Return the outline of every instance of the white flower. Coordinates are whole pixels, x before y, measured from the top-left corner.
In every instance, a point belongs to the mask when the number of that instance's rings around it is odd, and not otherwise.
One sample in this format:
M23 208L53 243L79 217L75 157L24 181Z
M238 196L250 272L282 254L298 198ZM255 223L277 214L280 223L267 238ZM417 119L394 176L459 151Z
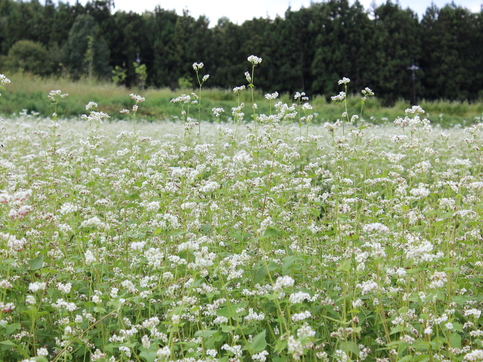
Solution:
M369 232L367 233L374 232L387 233L389 232L389 228L386 226L380 223L370 223L372 224L368 224L364 225L363 230L365 232Z
M339 95L333 96L330 98L334 101L343 101L345 99L346 95L346 93L342 91L338 94Z
M281 292L283 288L292 287L294 284L294 279L289 276L284 276L282 277L278 277L274 286L273 289L276 292Z
M44 357L48 356L49 353L48 352L47 348L41 348L37 349L37 355L40 356L44 356Z
M124 353L128 358L131 357L131 352L129 348L129 347L122 346L118 348L120 349L119 350L123 352L124 352Z
M209 181L211 182L207 182L204 186L200 187L199 191L203 193L207 193L212 192L218 189L220 186L217 182L213 181Z
M254 65L260 64L262 62L262 58L256 57L258 56L251 55L246 59Z
M293 355L292 356L295 360L299 360L300 358L303 354L303 345L292 336L289 336L287 346L288 352Z
M309 311L303 311L305 312L297 313L292 315L292 321L296 322L299 321L307 319L311 317L311 312Z
M87 265L88 265L96 261L97 260L93 254L90 250L88 250L84 253L85 255L85 261Z
M243 86L235 87L233 88L233 92L236 93L242 92L241 91L246 89L245 85L241 85Z
M313 109L312 105L309 104L309 103L305 103L302 105L302 109L305 110L311 110Z
M220 115L220 114L224 112L224 109L222 108L212 108L212 111L216 118L217 116L217 119Z
M164 347L157 350L156 357L160 359L160 360L164 360L166 358L170 357L171 353L169 347L167 346Z
M464 358L465 361L479 361L483 360L483 350L477 349L476 349L465 355Z
M345 77L344 77L338 81L338 85L342 85L342 84L344 85L349 83L350 81L350 79Z
M366 87L365 89L360 92L365 96L363 97L374 96L374 93L370 88Z
M10 79L7 78L4 74L0 74L0 84L7 84L11 83Z
M33 291L31 292L36 292L40 290L45 290L46 288L46 282L33 282L35 283L30 283L29 286L28 290Z
M59 282L58 284L57 282L57 288L63 293L70 293L72 286L72 284L70 283L63 284Z
M419 198L428 196L430 194L430 190L421 185L419 187L411 190L410 193L414 196Z
M0 88L4 88L5 87L1 87L1 86L5 84L9 84L11 81L7 78L6 77L4 74L0 74L0 84Z
M140 96L133 93L131 93L130 96L132 99L136 101L136 103L139 103L145 101L145 98Z
M255 354L252 355L252 360L255 361L260 361L262 362L266 361L266 356L270 355L269 354L267 351L263 350L262 352Z
M189 103L191 100L191 96L186 94L182 94L181 96L171 99L171 102L174 103L181 103L181 102L185 103Z
M92 108L97 108L98 106L98 104L94 102L90 101L92 102L89 102L86 106L86 110L90 110Z
M244 150L242 150L233 156L233 161L236 163L244 164L245 163L250 163L252 160L252 158L248 152Z
M295 96L294 94L294 99L296 100L300 98L305 96L305 92L301 92L300 94L300 92L296 92Z
M405 110L405 113L408 114L413 114L417 113L424 114L425 112L422 108L421 106L415 105L416 106L412 106L412 108L409 108Z
M244 319L245 321L249 321L253 320L260 321L264 320L265 316L266 315L262 312L261 311L258 315L256 312L254 312L252 308L249 309L249 313Z
M203 62L197 63L196 62L192 64L194 71L198 72L198 71L204 67L204 66Z
M290 303L294 303L293 304L297 303L301 303L305 300L310 300L311 298L309 294L304 292L295 292L297 293L292 293L289 298Z
M271 94L269 93L265 94L265 98L268 100L272 100L276 99L279 95L279 93L277 92L275 92Z
M357 284L357 287L362 289L362 295L368 294L370 292L378 288L378 284L374 281L372 280L368 280L370 281L364 281L363 283Z
M7 289L12 288L12 284L6 279L2 279L4 280L0 280L0 289Z

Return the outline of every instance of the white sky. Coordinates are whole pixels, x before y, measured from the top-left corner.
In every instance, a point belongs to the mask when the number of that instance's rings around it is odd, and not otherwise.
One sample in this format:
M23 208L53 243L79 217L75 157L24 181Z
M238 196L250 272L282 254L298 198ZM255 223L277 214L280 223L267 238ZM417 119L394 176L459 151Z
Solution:
M278 15L283 17L285 12L290 5L293 11L301 8L310 6L311 0L114 0L115 6L115 10L134 11L142 14L145 10L152 11L157 4L162 8L168 10L174 10L181 15L184 9L188 9L192 17L198 18L201 15L205 15L210 21L210 26L216 25L218 19L224 16L228 17L232 22L241 24L246 20L252 19L253 17L274 18ZM404 9L408 7L417 12L421 20L422 15L433 1L440 8L452 1L450 0L399 0L399 3ZM467 8L473 12L480 12L480 8L483 4L483 0L454 0L455 4ZM385 2L385 0L359 0L366 10L370 8L371 3L375 3L378 5ZM75 3L75 0L62 0L65 2ZM79 2L85 4L87 0L79 0Z

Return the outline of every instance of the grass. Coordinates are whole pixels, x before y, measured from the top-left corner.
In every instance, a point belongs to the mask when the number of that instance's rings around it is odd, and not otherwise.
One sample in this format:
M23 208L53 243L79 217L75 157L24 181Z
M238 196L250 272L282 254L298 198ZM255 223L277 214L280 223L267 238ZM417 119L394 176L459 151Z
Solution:
M17 114L23 110L29 113L34 111L45 117L50 116L53 111L51 103L47 100L47 94L54 89L59 89L70 95L59 104L58 113L68 117L79 116L86 113L85 106L90 101L98 103L102 111L117 119L124 119L118 112L122 109L131 107L131 103L127 95L133 92L145 97L146 101L140 111L140 116L151 121L170 119L175 115L179 115L180 108L170 100L184 93L189 95L197 89L185 89L174 92L168 89L129 89L105 82L99 82L85 79L75 82L61 78L50 78L44 79L26 74L14 74L9 76L12 81L7 90L3 92L0 113L6 116ZM483 115L483 103L477 103L438 101L431 102L423 101L419 104L427 111L426 117L434 123L447 127L457 124L467 125ZM211 89L203 89L203 99L200 117L204 120L215 121L211 109L219 106L229 111L237 102L237 97L231 90ZM397 116L401 115L410 104L404 101L399 101L392 107L382 107L376 97L367 101L365 112L371 122L379 124L393 121ZM334 121L340 118L341 112L338 106L332 103L328 103L325 96L315 96L310 100L316 115L314 122ZM259 113L269 114L269 105L263 94L255 91L255 100L259 107ZM360 114L360 97L350 96L348 105L351 114ZM246 91L240 94L240 102L251 105L251 94ZM279 97L282 102L289 104L293 103L293 95L284 94ZM221 118L226 121L229 114ZM197 109L194 115L199 118Z
M4 119L0 162L0 360L5 361L333 361L478 361L483 359L481 310L483 301L482 224L483 218L481 145L483 141L482 123L446 129L431 125L419 108L406 109L392 124L351 123L351 113L340 118L348 121L307 123L315 109L281 103L251 118L250 106L233 110L230 123L193 120L148 122L139 116L149 97L127 121L106 122L103 114L93 110L85 119L52 119L30 114ZM341 109L356 107L342 100ZM129 108L135 102L126 96Z

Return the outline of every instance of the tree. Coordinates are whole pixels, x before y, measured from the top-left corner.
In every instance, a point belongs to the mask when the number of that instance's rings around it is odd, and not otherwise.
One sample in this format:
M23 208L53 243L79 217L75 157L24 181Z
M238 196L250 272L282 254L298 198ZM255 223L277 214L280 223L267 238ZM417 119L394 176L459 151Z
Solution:
M6 67L12 71L21 72L26 72L38 75L43 75L46 71L46 67L48 59L48 53L42 44L28 40L21 40L16 42L9 51L6 61Z
M360 89L368 86L372 86L371 82L373 70L371 59L374 48L374 41L373 37L374 31L373 25L369 19L361 4L357 1L351 6L347 0L331 0L325 3L311 5L314 12L313 22L310 26L314 29L312 36L315 41L315 51L311 67L311 73L313 78L312 89L313 93L329 96L338 93L340 89L336 83L343 77L348 77L352 80L351 85L353 89Z
M89 15L79 15L76 19L69 33L69 37L63 49L63 55L64 63L70 73L75 79L87 74L91 74L100 77L109 77L111 71L109 65L109 58L110 52L104 39L100 36L98 28L95 23L94 18Z
M150 31L154 36L153 44L154 56L153 64L154 72L154 76L157 86L169 87L172 89L177 89L179 76L174 71L176 68L181 66L179 55L176 51L176 47L174 38L175 28L177 22L178 16L174 11L169 11L162 9L158 5L155 9Z
M478 92L482 88L481 77L482 62L480 46L475 45L481 43L481 28L478 24L480 21L477 15L471 13L466 9L452 3L438 10L435 6L428 9L422 19L422 26L424 30L425 38L423 49L425 56L422 63L425 75L423 83L425 97L431 99L444 98L450 100L467 100L476 99Z
M392 3L391 0L387 0L387 2L377 7L374 11L375 38L378 45L374 52L373 61L376 67L375 78L377 81L373 88L378 97L382 98L388 103L393 103L400 97L407 99L412 99L412 89L411 72L407 69L413 63L418 64L421 58L422 53L421 48L421 32L417 16L411 9L403 10L398 3Z
M245 63L247 55L242 50L242 44L244 40L244 35L241 27L231 22L228 18L224 17L219 19L217 24L212 30L212 34L213 40L211 46L213 55L210 66L210 73L212 76L210 80L210 85L226 89L241 85L244 80L243 74L246 69Z

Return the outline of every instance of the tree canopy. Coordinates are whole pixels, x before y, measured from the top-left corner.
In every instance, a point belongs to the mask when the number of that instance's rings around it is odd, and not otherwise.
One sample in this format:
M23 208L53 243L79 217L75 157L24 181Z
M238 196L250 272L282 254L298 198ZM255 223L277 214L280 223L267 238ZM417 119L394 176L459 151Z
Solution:
M139 84L139 75L136 71L142 63L146 70L146 86L176 88L181 84L195 84L192 62L203 61L211 79L205 86L229 88L244 84L244 72L248 69L247 56L254 54L265 59L257 72L257 87L268 92L304 92L328 96L337 93L337 80L346 77L351 78L354 91L370 87L387 103L393 103L400 98L411 100L413 88L411 65L417 66L416 81L418 97L427 99L470 100L482 99L483 93L483 12L473 13L452 3L441 8L431 5L420 20L412 9L404 9L396 2L389 1L367 10L357 1L351 5L348 0L330 0L313 3L308 7L295 11L288 8L283 18L254 18L239 25L221 17L212 29L205 17L193 18L187 10L181 15L158 6L152 11L141 14L114 10L114 1L95 0L83 5L77 2L73 5L61 2L57 6L50 0L41 5L38 0L29 1L0 0L0 68L2 72L19 70L47 76L60 72L73 78L92 77L111 79L114 72L125 74L124 85Z

